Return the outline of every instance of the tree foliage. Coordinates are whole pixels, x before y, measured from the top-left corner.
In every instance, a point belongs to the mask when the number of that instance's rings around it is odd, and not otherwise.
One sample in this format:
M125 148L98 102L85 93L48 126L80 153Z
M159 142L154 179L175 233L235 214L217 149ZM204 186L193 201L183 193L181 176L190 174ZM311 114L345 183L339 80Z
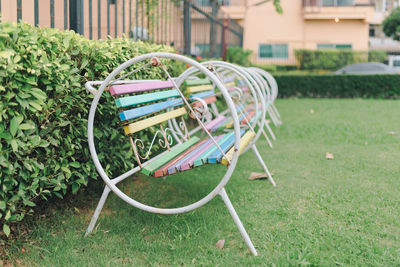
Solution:
M383 30L386 36L391 37L395 40L400 40L400 8L395 8L391 13L383 22Z

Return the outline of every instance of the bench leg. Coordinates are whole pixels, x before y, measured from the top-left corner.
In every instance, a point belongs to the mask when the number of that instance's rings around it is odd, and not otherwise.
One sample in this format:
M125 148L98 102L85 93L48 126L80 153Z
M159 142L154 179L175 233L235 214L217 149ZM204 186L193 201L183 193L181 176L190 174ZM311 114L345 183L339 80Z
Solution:
M268 179L272 184L275 188L276 186L276 184L269 171L261 156L258 151L254 143L252 146L252 149L259 161L261 165L264 169L265 172L267 173Z
M225 188L222 188L222 189L219 193L223 200L229 211L244 240L251 252L254 256L257 256L258 254L253 244L250 239L249 235L248 235L235 210L225 190Z
M282 121L280 117L280 115L275 105L272 103L271 107L274 113L274 115L275 115L278 122L278 125L282 125Z
M275 126L278 126L279 124L278 119L277 119L273 109L272 106L272 104L268 109L268 114L272 121Z
M273 148L272 142L270 140L268 136L264 130L263 128L262 130L261 130L267 142L271 149L272 148Z
M267 122L264 124L271 136L273 140L276 140L276 138L271 128L272 127L270 127L268 122Z
M110 192L111 191L108 186L105 186L103 193L100 199L93 215L87 230L85 234L85 236L89 235L93 230L100 213L108 196L108 195Z

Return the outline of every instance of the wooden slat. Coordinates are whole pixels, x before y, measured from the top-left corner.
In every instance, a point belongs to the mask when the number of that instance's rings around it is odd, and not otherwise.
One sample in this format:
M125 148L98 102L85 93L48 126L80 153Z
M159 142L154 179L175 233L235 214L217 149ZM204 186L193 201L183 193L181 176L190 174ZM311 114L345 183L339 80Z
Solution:
M146 175L150 175L156 170L160 167L186 150L195 144L201 139L195 136L190 139L184 143L178 145L174 147L168 152L163 155L150 163L144 166L141 171Z
M228 82L230 83L225 83L225 87L234 87L236 84L233 82Z
M241 154L251 141L257 135L252 131L247 131L243 136L241 139L240 143L239 154ZM226 155L230 162L232 160L234 149L234 147L232 147L228 152ZM221 161L222 164L227 165L228 163L227 159L224 156Z
M157 103L129 110L124 111L119 113L120 119L123 121L132 119L140 117L149 114L160 111L167 108L172 107L184 105L182 99L172 99L174 100L170 100L163 102Z
M191 95L190 96L190 100L192 100L193 101L195 97L205 99L203 98L207 98L215 95L214 91L206 91L204 92L199 93Z
M218 130L219 129L221 129L226 128L224 126L233 119L231 117L227 117L227 118L224 119L226 120L221 121L220 124L214 126L211 130L211 132L214 132Z
M221 159L223 156L223 155L220 150L219 151L218 149L208 156L207 161L209 163L218 163ZM220 146L223 152L225 153L234 145L235 141L235 135L230 135L232 136L228 139ZM240 135L242 136L245 132L245 130L241 130Z
M163 91L159 92L143 94L133 96L123 97L115 100L117 107L122 108L128 107L136 105L141 104L162 100L174 97L179 97L180 95L178 91L179 90L174 89L174 90Z
M213 145L206 151L202 154L196 159L194 161L194 166L197 166L195 167L205 164L207 161L207 157L213 153L219 148L213 143ZM217 142L219 146L220 146L234 134L233 132L232 132L225 135Z
M148 82L144 83L132 84L114 85L109 88L109 91L111 95L116 96L124 94L134 93L148 91L159 89L173 88L173 83L170 81L157 81L153 82Z
M158 115L149 118L136 122L130 124L124 127L125 134L131 134L147 128L160 123L167 120L186 114L186 109L183 107L178 109Z
M195 86L187 87L187 91L190 93L195 93L209 90L213 89L213 86L211 85L202 85L198 86Z
M227 83L235 81L235 76L230 76L229 77L225 77L221 80L225 83Z
M200 85L211 84L211 81L207 79L192 79L190 80L185 80L184 84L187 86L193 86Z
M194 155L198 153L201 149L209 144L210 139L205 139L198 143L201 144L195 148L197 149L195 149L188 154L183 157L177 162L172 166L171 165L168 169L168 174L172 174L178 171L182 171L186 169L181 168L181 165L188 161ZM189 169L188 167L187 169Z
M254 121L259 119L261 115L262 112L260 111L258 111L256 115L256 116L253 117L250 122L252 124Z
M255 113L254 109L253 111L248 112L246 115L241 121L242 124L246 124L247 122L251 120L251 118L253 118L255 114Z
M217 98L214 96L210 96L212 97L204 98L203 100L207 103L205 104L209 104L217 101ZM196 107L200 107L202 106L201 102L197 101L193 103L193 106Z
M250 106L245 109L243 105L238 105L240 106L236 108L238 113L243 110L246 110L242 113L244 113L250 108L252 107ZM233 126L233 120L230 120L230 121L226 123L225 127L228 128L232 128ZM244 120L242 119L244 118L242 114L239 118L239 121Z
M220 115L205 125L207 130L209 131L214 127L219 124L226 119L226 117L222 115Z
M179 171L183 171L191 168L194 164L194 160L196 159L206 151L214 144L212 140L210 139L208 140L207 140L205 144L204 144L200 147L198 149L194 154L190 155L190 158L189 158L178 167L181 170ZM226 135L224 134L213 138L217 141L218 141L223 137Z
M167 163L162 166L154 172L154 176L156 177L160 177L165 176L169 174L173 174L176 173L177 170L174 168L172 167L175 165L184 158L191 153L200 146L207 140L204 139L192 146L188 149ZM171 171L168 170L171 169Z

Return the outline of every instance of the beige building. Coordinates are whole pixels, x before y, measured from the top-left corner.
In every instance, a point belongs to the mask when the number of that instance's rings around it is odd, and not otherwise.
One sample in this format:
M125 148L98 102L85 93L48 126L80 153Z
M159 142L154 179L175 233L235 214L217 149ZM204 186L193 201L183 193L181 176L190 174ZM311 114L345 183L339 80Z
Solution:
M261 64L295 64L294 49L322 49L341 48L357 50L369 50L369 25L374 16L374 5L367 0L281 0L283 14L278 14L273 6L272 1L257 5L261 0L233 0L224 10L244 26L244 48L253 50L253 62Z

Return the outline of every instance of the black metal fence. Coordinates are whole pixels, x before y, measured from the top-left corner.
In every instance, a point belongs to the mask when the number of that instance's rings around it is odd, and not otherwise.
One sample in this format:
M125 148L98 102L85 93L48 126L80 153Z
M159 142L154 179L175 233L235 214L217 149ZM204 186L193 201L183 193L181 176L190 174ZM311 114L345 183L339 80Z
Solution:
M185 40L185 53L199 56L215 58L225 58L226 50L227 46L238 46L242 47L243 39L243 29L236 21L232 20L225 14L221 10L217 0L192 0L184 3L184 24L189 26L187 27L189 32L187 34L192 38L186 37Z
M82 0L0 0L0 11L2 21L24 21L34 25L64 29L70 29L91 39L100 39L109 36L116 37L125 35L132 39L170 45L174 47L179 51L186 54L208 57L223 57L228 45L242 46L243 28L221 11L217 0Z

